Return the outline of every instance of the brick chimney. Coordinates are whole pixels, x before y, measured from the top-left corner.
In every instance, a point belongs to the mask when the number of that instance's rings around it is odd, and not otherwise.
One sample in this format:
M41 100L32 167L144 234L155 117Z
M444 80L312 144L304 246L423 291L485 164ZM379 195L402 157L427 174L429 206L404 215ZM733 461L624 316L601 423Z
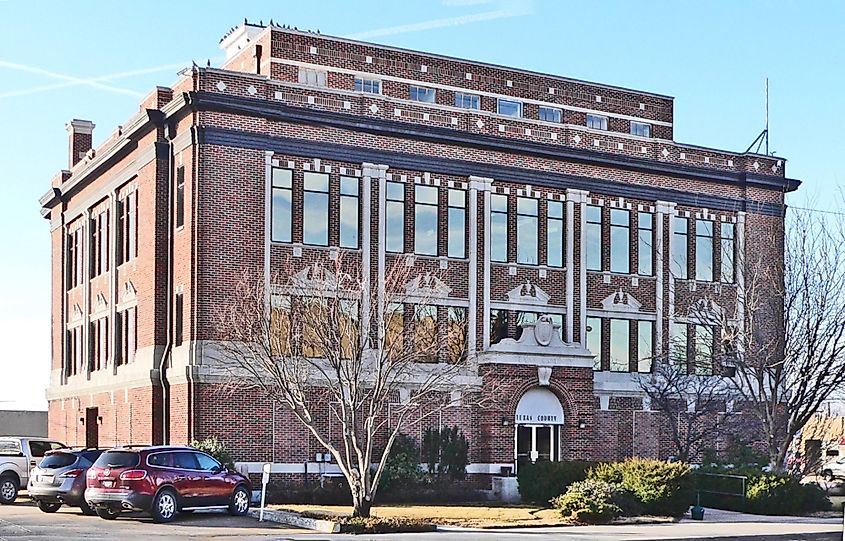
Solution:
M69 134L69 168L73 168L86 154L92 147L92 136L95 125L91 121L85 120L73 119L70 123L66 124L66 128Z

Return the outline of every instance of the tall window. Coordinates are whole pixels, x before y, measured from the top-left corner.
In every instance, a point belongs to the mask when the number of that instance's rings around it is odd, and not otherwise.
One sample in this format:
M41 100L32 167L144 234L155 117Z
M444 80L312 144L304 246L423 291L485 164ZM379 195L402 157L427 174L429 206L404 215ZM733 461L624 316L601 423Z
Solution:
M491 261L507 262L508 258L508 199L507 195L493 194L490 196L491 208Z
M117 265L120 265L137 257L137 191L133 191L123 198L117 201L117 234L118 236L116 244Z
M602 225L603 219L601 207L589 205L586 208L586 248L587 270L602 271Z
M340 246L347 248L359 248L359 182L357 178L342 176L340 180Z
M653 214L646 212L638 212L638 274L644 276L650 276L654 273L653 264L653 255L654 251L653 234Z
M467 326L466 309L461 307L449 307L447 313L448 317L447 336L448 362L455 363L462 361L466 356L466 349L467 345L466 340L468 331Z
M405 187L403 183L387 182L386 185L386 250L392 252L404 252L404 231Z
M272 240L279 242L291 242L292 218L292 171L288 169L273 168L272 173Z
M638 343L637 341L638 362L637 371L643 373L651 373L652 363L654 355L654 322L642 320L637 322L637 331Z
M501 115L517 118L522 118L522 102L504 99L497 99L497 113Z
M517 200L517 262L524 264L538 264L538 199L518 197Z
M599 371L602 369L602 321L600 318L592 317L587 317L586 322L586 337L587 347L594 356L594 370Z
M437 354L436 340L437 336L437 307L432 305L416 305L414 312L414 348L417 353L434 360Z
M646 137L651 137L651 125L647 123L632 121L630 125L630 133L637 136Z
M540 106L538 112L538 116L539 120L544 121L557 123L561 123L561 111L560 109L544 106Z
M429 103L435 103L435 89L431 88L416 86L411 85L409 92L409 97L411 100L424 102Z
M66 285L67 289L71 289L83 283L83 237L84 231L82 227L79 227L73 231L68 233L66 240L67 244L66 263Z
M687 369L688 353L688 338L687 325L683 323L674 323L670 325L670 342L669 347L670 359L680 372L686 373Z
M713 267L714 255L713 230L714 222L706 220L696 220L696 280L709 281L713 281Z
M175 225L178 228L184 226L185 202L185 170L184 166L178 166L176 172L175 203L176 210Z
M547 265L553 267L562 267L564 264L564 206L563 202L557 201L548 201L547 210Z
M299 83L313 86L326 87L326 71L303 67L299 69Z
M82 333L83 327L80 325L66 331L66 345L65 370L65 377L75 376L80 370L82 366Z
M713 375L714 344L714 336L712 327L703 325L694 325L695 337L695 373L699 375Z
M303 243L317 245L328 245L329 197L329 174L304 172L303 218Z
M107 210L92 217L90 221L91 228L90 241L90 276L95 277L100 275L104 272L108 271L109 263L109 215Z
M461 258L466 257L466 237L465 233L466 223L466 192L462 190L448 189L448 257Z
M610 319L610 371L629 372L630 342L630 320Z
M490 311L490 343L495 344L508 337L508 332L509 314L507 310L502 310L494 309Z
M606 116L591 114L587 114L586 119L586 127L599 130L608 130L608 119Z
M721 282L726 283L734 283L735 279L735 258L736 254L735 235L735 226L731 223L722 223L720 232L721 260Z
M404 320L404 305L399 303L391 303L386 307L384 316L385 322L384 347L391 358L399 355L403 352L404 344L404 331L405 327Z
M381 92L381 81L374 79L370 79L358 77L355 77L354 82L354 87L355 91L367 93L380 94Z
M90 323L89 350L89 371L96 371L106 367L109 353L109 322L108 317L103 317Z
M455 92L455 106L466 109L472 109L476 110L480 109L480 97L477 95L469 94L461 92Z
M288 355L291 344L289 340L290 336L291 312L291 297L284 295L272 295L271 301L269 340L270 352L273 357Z
M415 185L415 222L414 231L415 253L426 255L438 255L438 188L434 186Z
M672 273L676 278L685 279L688 277L688 224L689 220L683 217L673 217L673 222L674 230L672 239L670 269Z
M183 330L184 308L184 297L182 293L178 293L175 295L174 324L174 344L179 347L183 342Z
M132 363L134 360L137 347L137 307L132 307L116 313L115 332L115 341L117 345L115 361L117 365Z
M611 272L625 273L630 273L630 212L626 210L616 209L610 209L610 268Z

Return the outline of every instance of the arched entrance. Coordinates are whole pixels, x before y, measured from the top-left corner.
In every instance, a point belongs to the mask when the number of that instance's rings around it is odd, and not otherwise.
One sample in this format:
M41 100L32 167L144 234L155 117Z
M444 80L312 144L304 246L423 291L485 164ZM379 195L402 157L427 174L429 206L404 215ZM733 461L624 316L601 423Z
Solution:
M555 461L560 460L560 437L564 420L563 409L559 400L556 395L546 388L540 387L535 387L528 390L521 398L516 408L515 423L515 460L517 470L521 464L532 463L542 460Z

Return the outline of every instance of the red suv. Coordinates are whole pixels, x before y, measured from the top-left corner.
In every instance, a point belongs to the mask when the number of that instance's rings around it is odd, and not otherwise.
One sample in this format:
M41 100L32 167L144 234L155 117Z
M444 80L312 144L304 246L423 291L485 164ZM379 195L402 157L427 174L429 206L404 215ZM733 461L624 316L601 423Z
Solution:
M114 519L123 511L148 511L156 522L167 522L173 519L177 512L213 508L227 509L231 515L245 515L249 509L251 488L248 478L226 467L209 455L189 447L164 446L142 447L131 446L112 449L103 453L88 471L85 499L101 518Z

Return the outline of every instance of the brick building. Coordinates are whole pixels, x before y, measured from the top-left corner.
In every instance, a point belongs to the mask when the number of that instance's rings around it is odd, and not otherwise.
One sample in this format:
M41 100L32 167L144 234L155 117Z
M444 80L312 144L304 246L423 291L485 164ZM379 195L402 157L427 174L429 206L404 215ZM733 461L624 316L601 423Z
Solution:
M460 311L469 323L467 347L477 360L478 393L495 392L492 408L458 407L444 413L441 424L459 424L470 441L471 472L495 474L520 460L665 456L673 452L635 379L649 371L652 357L667 354L671 338L687 344L683 354L700 358L703 344L719 346L720 332L694 316L699 302L734 315L744 282L741 253L771 251L772 262L783 256L774 245L754 241L753 231L782 223L784 195L800 184L786 177L784 159L675 143L672 97L271 26L243 24L220 41L228 57L221 68L187 68L171 88L158 87L142 101L139 112L94 150L91 121L69 122L69 163L40 202L52 240L52 375L48 391L50 436L72 444L177 443L216 434L244 463L275 462L277 472L299 473L321 448L289 415L258 395L223 393L206 346L217 337L213 315L246 270L270 273L290 264L301 270L342 250L379 277L404 253L414 254L413 265L445 272L446 289L436 309L415 317L445 319Z

